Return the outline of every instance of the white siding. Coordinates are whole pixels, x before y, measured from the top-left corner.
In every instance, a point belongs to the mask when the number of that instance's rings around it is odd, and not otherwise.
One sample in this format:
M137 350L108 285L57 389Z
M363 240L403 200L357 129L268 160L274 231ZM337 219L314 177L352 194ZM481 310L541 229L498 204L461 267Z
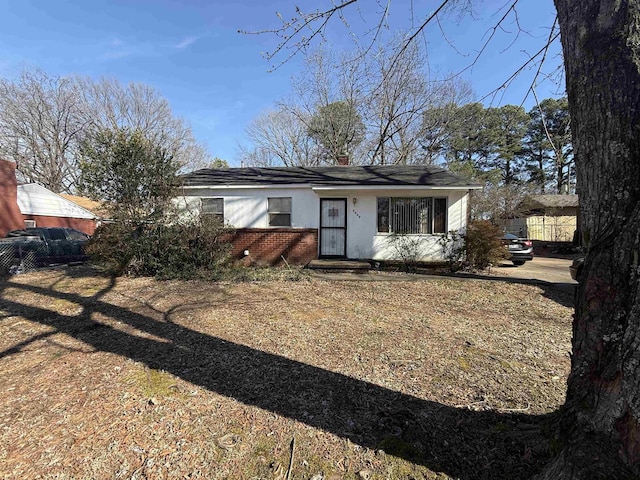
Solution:
M27 184L17 186L17 203L20 210L23 215L62 217L85 219L95 219L96 217L93 213L68 200L38 184Z
M190 210L196 211L199 207L199 197L224 198L224 213L225 223L237 228L270 228L268 222L268 197L292 197L291 227L296 228L318 228L319 222L319 198L310 188L254 189L205 189L188 192L189 196L178 200L179 205Z
M464 231L466 227L468 191L419 189L411 190L384 189L377 190L371 189L355 191L343 190L315 190L307 188L261 188L217 189L211 188L193 189L184 192L189 196L178 199L178 205L196 211L199 207L199 197L224 198L224 208L225 222L237 228L268 228L267 197L292 197L292 228L319 228L320 198L347 198L347 257L356 259L400 260L397 249L390 240L390 234L377 233L377 197L431 196L432 197L448 197L447 230ZM440 234L432 235L409 235L411 240L419 239L419 261L435 261L443 259L441 247L437 244Z
M399 260L400 258L396 247L391 240L391 235L377 232L377 197L421 196L448 197L447 230L463 231L466 227L467 191L429 190L380 190L375 192L359 192L355 194L346 192L348 213L347 224L347 257L354 258L384 260ZM419 261L435 261L443 259L442 248L437 244L440 234L431 235L409 235L410 240L419 239Z

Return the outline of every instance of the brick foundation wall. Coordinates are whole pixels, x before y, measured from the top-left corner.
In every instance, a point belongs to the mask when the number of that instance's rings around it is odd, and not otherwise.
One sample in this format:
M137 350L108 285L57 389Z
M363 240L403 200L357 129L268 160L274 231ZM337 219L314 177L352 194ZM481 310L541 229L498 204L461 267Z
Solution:
M270 229L247 228L245 229L238 229L231 235L229 239L233 245L231 255L248 263L253 263L261 265L279 265L284 264L282 257L290 264L299 265L304 265L317 258L318 246L318 229L268 228ZM245 259L243 251L249 250L249 257Z
M22 215L17 204L17 184L15 172L16 167L15 163L0 159L0 238L5 236L9 231L17 229L24 228L24 224Z
M36 224L36 227L67 227L76 229L89 235L93 235L96 228L96 224L95 220L64 217L43 216L33 215L21 215L21 224L18 228L24 228L24 220L35 220Z

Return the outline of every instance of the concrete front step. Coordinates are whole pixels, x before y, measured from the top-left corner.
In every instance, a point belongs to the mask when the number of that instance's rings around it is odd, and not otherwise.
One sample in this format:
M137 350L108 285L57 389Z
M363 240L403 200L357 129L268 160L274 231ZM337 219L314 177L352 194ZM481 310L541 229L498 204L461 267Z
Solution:
M333 259L317 259L312 261L308 264L308 268L315 270L330 271L342 271L365 272L370 270L371 266L368 262L364 261Z

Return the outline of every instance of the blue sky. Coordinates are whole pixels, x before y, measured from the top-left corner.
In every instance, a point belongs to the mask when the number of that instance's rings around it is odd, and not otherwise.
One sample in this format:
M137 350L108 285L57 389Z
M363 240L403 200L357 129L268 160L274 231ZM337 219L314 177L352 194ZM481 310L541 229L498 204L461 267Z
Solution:
M190 122L197 139L208 147L210 153L237 165L237 145L244 140L244 131L249 122L290 92L290 78L299 71L302 58L295 58L271 73L260 52L273 50L277 42L273 35L239 35L238 30L258 30L276 27L279 22L274 12L279 11L286 17L292 16L295 3L290 1L256 0L0 0L0 12L4 25L0 31L0 76L12 78L24 67L35 66L52 75L80 75L94 78L113 77L123 83L140 82L153 86L169 101L175 114ZM555 15L552 0L519 0L518 22L524 33L514 36L518 30L512 17L497 34L476 65L462 75L471 82L478 100L501 84L544 43ZM502 0L487 0L474 2L473 18L450 16L443 22L446 39L435 24L426 31L430 66L440 71L459 71L468 65L500 16L496 11L513 3ZM370 27L380 6L373 0L358 0L359 11L351 10L351 28L358 33ZM494 98L491 104L521 103L534 71L527 70L504 94ZM410 27L411 21L411 0L392 0L389 31ZM353 46L342 24L335 22L327 33L333 45L347 49ZM425 17L441 0L413 2L413 22ZM538 88L539 99L562 95L563 87L548 81ZM297 4L320 8L328 4L327 0L300 0ZM559 61L556 48L545 71L550 72ZM534 103L530 97L524 105L528 110Z

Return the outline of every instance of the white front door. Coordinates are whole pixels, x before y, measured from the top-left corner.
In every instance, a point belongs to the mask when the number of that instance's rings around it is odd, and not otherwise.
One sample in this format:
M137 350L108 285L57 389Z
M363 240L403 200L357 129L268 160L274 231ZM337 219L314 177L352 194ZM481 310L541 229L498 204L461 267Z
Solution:
M347 200L343 198L338 199L320 199L320 249L319 256L323 257L346 258L346 241L347 229L346 214Z

